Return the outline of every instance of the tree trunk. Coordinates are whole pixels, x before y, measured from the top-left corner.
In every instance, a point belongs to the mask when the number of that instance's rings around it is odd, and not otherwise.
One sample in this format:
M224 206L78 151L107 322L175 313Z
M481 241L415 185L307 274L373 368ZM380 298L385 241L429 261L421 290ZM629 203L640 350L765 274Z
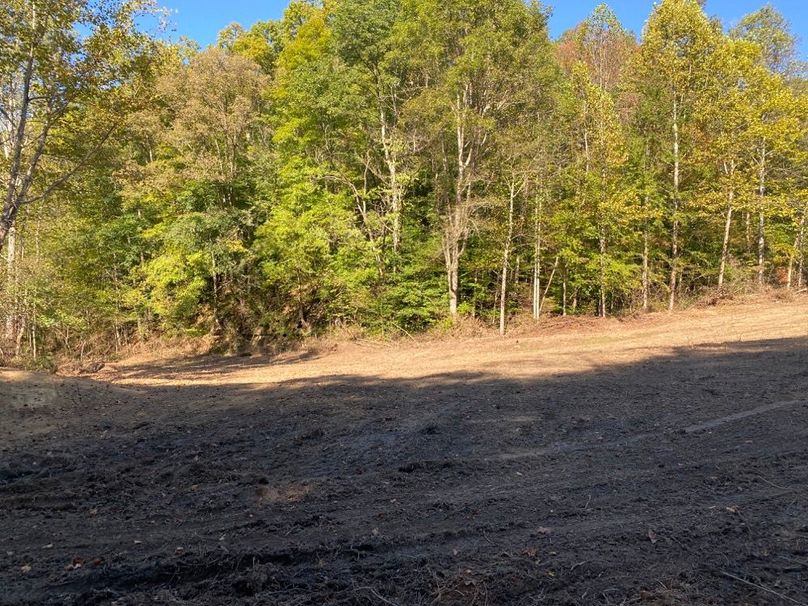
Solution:
M499 319L499 335L505 336L507 304L507 281L508 271L507 260L504 260L502 271L500 292ZM507 259L507 251L506 250L505 255Z
M540 276L540 259L536 258L534 262L533 272L532 293L532 315L534 320L538 320L540 317L540 307L541 303L540 298L541 287Z
M804 211L801 215L795 240L793 249L789 257L789 261L787 279L787 289L791 290L794 285L794 268L798 258L801 254L802 245L802 241L804 234L805 214Z
M751 213L747 211L745 214L745 224L746 246L746 250L747 254L751 254L752 248L752 238L751 217Z
M463 250L463 232L464 228L461 224L463 218L462 214L463 210L460 206L456 206L450 210L444 230L443 243L444 255L447 274L447 283L449 298L449 308L452 319L456 319L458 311L459 285L459 260ZM455 203L462 204L462 198Z
M7 244L6 277L6 293L9 298L6 312L5 327L5 338L8 343L13 343L15 339L17 297L17 279L16 268L17 240L16 229L12 227L8 233Z
M722 290L725 276L725 272L728 259L732 217L734 208L735 190L734 180L735 172L735 160L731 160L730 163L724 162L723 166L724 174L729 180L729 189L727 193L727 208L722 245L722 249L719 269L718 284L717 284L719 292Z
M533 320L539 320L541 312L542 303L541 286L541 273L542 237L542 225L541 221L542 217L543 203L540 195L536 200L535 217L534 261L533 272L533 287L532 302Z
M19 200L15 200L7 203L0 218L0 250L2 250L5 241L13 237L14 224L19 210Z
M758 262L757 279L759 287L763 287L765 282L765 221L764 214L761 210L759 213L758 232Z
M759 199L758 222L757 279L759 288L764 285L765 271L765 220L764 211L765 207L766 167L766 145L764 141L761 145L761 153L759 171Z
M796 252L796 249L798 241L799 240L795 239L795 243L794 250L789 256L789 261L787 273L786 288L788 290L792 290L793 286L794 268Z
M453 319L456 319L458 312L458 288L459 284L458 269L456 263L449 271L448 282L449 280L449 306L450 314Z
M599 239L600 262L599 273L599 283L600 299L599 303L600 309L600 316L604 318L606 317L606 294L605 273L606 251L606 239L603 227L601 225Z
M562 317L566 317L567 313L567 270L565 266L564 270L562 284Z
M669 294L668 311L671 312L674 310L675 304L677 280L679 252L678 247L678 242L679 224L678 219L675 218L672 225L671 264L671 270L669 282Z
M804 272L804 256L805 234L806 212L808 209L804 207L801 216L799 234L799 244L796 252L798 261L797 264L797 286L798 290L801 290L803 286Z
M21 356L22 350L22 340L25 333L26 325L24 317L20 320L19 326L16 326L15 347L15 357L18 358Z
M31 353L34 360L38 360L38 349L37 326L37 320L36 307L35 302L32 306L31 316L30 341Z
M449 311L453 321L456 320L458 309L459 271L458 254L457 242L444 242L444 253L447 276L447 282L449 302Z
M721 255L718 279L718 288L720 292L722 290L725 276L725 272L728 259L729 244L731 229L731 225L733 210L734 191L730 189L729 198L729 203L727 208L722 246L722 251Z
M449 292L449 304L450 314L453 320L457 318L459 283L459 259L463 254L468 234L470 217L472 210L472 180L469 172L475 158L475 144L468 141L464 117L465 109L468 105L468 89L458 96L454 110L457 152L456 164L457 172L454 178L454 200L447 200L444 221L443 247L447 273L447 284ZM443 163L448 166L447 158L444 154Z
M517 190L516 185L512 180L509 187L508 226L506 238L503 249L503 260L501 282L499 328L500 335L504 336L506 325L507 301L507 284L509 260L513 236L514 218L514 207L516 194Z
M671 268L669 284L669 294L668 311L672 312L675 305L679 252L678 242L679 232L679 197L680 175L679 140L678 102L674 99L673 108L673 157L674 161L673 182L673 209L671 239Z
M649 269L649 237L648 228L646 224L643 234L642 277L642 307L643 311L648 311L649 307L650 274Z
M398 160L396 152L388 131L387 116L382 105L380 110L381 130L380 136L386 165L388 170L390 211L392 215L392 245L394 254L399 251L401 239L401 206L402 194L398 170ZM382 103L381 98L379 103Z
M646 141L644 156L644 162L643 183L645 191L643 209L643 216L644 220L643 231L642 277L642 308L645 313L649 310L650 284L650 261L649 238L649 214L650 196L648 192L649 171L650 161L650 147Z
M544 290L543 294L540 295L540 301L538 313L540 317L542 312L544 303L545 302L554 279L555 274L559 264L560 257L556 256L547 284Z
M10 136L10 153L5 154L9 160L8 176L2 213L0 217L0 251L15 224L16 218L31 182L30 176L34 171L23 171L23 150L29 142L27 131L30 115L31 93L34 77L35 56L36 50L32 43L27 54L21 82L19 116L16 127L16 131ZM43 150L44 136L37 144L30 169L34 167ZM36 6L32 5L31 20L30 25L32 29L38 27L38 16Z

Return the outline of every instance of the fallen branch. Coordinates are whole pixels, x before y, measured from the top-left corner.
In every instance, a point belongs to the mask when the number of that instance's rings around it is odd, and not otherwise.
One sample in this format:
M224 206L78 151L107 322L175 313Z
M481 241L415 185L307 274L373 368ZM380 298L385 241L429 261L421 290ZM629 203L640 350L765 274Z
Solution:
M732 574L725 571L721 571L721 574L729 578L776 596L781 599L800 606L808 606L808 604L799 601L773 590L761 585L752 582Z
M390 606L398 606L398 604L387 599L382 596L373 588L368 586L358 587L354 591L365 590L369 592L376 598L382 602Z

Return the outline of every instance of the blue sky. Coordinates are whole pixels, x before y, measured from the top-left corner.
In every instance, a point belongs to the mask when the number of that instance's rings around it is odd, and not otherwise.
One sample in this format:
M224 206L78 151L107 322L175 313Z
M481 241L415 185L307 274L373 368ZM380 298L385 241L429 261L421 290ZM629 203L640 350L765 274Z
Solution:
M161 4L172 11L171 21L173 25L172 40L182 36L193 38L203 46L210 44L215 41L217 33L231 22L238 22L246 26L256 21L279 18L289 0L232 0L222 1L200 0L162 0ZM556 37L585 18L601 0L557 0L544 3L553 5L553 15L550 22L551 34ZM770 0L770 4L776 7L790 22L793 30L800 39L800 50L803 59L808 58L808 0ZM726 26L732 26L744 15L757 9L767 0L707 0L706 9L709 14L719 16ZM639 34L653 4L652 0L612 0L609 4L625 26Z

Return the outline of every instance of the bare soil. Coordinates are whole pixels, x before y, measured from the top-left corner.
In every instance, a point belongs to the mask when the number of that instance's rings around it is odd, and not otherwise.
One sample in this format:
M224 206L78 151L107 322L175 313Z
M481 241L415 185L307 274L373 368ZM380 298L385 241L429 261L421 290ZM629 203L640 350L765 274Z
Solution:
M0 371L0 605L312 605L767 604L808 604L808 299L730 305L637 319L555 323L517 337L337 344L274 358L133 359L82 379Z

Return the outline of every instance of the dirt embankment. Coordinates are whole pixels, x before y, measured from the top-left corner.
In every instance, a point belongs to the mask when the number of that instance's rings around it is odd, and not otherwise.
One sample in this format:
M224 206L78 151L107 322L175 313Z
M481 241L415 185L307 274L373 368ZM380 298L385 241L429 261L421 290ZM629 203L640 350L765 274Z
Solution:
M781 303L734 305L626 321L609 320L545 329L515 337L391 343L351 343L274 358L200 358L168 361L130 360L84 380L0 372L0 604L194 604L363 605L628 604L808 604L808 300Z

